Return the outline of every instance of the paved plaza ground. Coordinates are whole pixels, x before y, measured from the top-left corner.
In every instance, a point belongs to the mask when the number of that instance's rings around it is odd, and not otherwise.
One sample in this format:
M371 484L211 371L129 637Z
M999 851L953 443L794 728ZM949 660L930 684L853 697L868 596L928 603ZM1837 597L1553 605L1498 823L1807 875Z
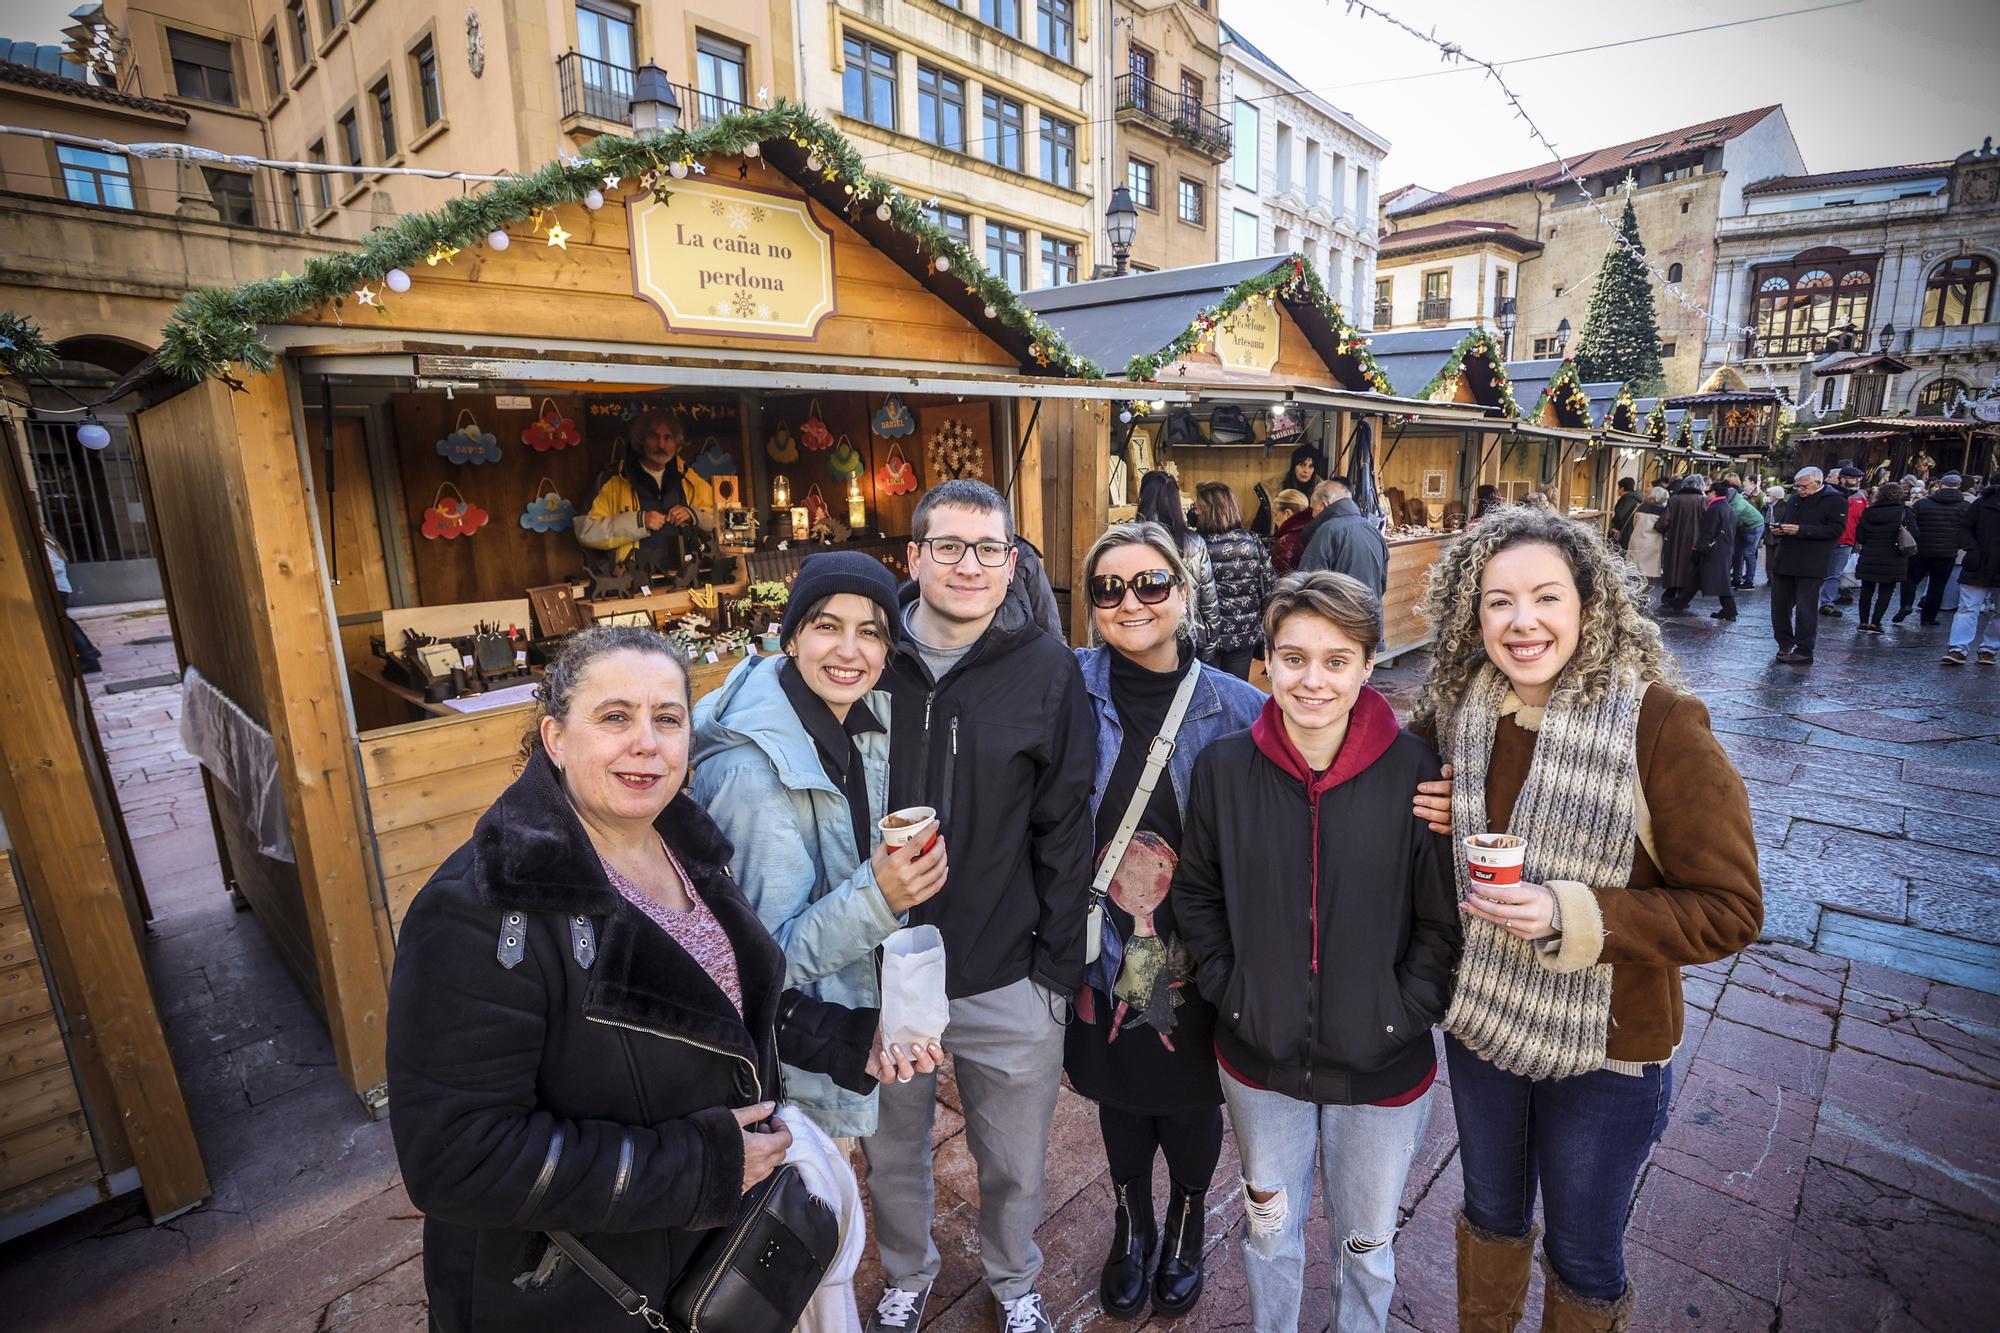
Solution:
M1855 636L1852 617L1826 621L1814 670L1773 665L1761 588L1732 627L1699 616L1668 623L1667 634L1750 788L1767 894L1765 942L1732 961L1688 970L1689 1027L1676 1061L1673 1121L1640 1181L1628 1245L1641 1329L1989 1329L2000 1305L2000 869L2000 668L1941 668L1943 632L1909 622L1879 639ZM234 911L221 885L200 778L177 741L178 687L166 684L109 693L107 687L174 673L166 617L154 608L123 608L85 622L105 651L106 673L91 680L107 751L155 913L147 952L216 1193L207 1206L154 1228L134 1200L117 1201L0 1248L0 1325L10 1330L265 1330L385 1333L424 1329L419 1217L402 1191L388 1131L338 1081L323 1026L250 914ZM1043 1293L1060 1329L1117 1328L1096 1310L1093 1288L1110 1231L1109 1194L1092 1106L1064 1092L1049 1157ZM1407 1187L1393 1327L1431 1332L1454 1328L1452 1215L1460 1189L1448 1088L1441 1084L1429 1134ZM995 1327L976 1256L976 1179L958 1115L939 1115L939 1228L944 1264L928 1327L942 1332ZM1232 1150L1226 1150L1210 1207L1210 1290L1185 1329L1248 1329L1240 1262L1228 1235L1241 1219ZM1326 1326L1327 1236L1315 1225L1304 1328ZM1406 703L1422 662L1379 673L1393 698ZM880 1278L870 1261L860 1286L870 1304Z

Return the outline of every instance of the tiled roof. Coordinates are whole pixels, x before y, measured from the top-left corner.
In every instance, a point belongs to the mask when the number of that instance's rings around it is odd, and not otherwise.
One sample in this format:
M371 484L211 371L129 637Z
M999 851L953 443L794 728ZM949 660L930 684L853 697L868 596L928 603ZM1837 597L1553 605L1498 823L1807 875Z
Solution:
M1610 171L1636 167L1645 163L1725 142L1750 128L1781 107L1773 105L1637 139L1586 153L1570 159L1570 169L1579 179ZM1413 212L1524 189L1549 187L1564 179L1560 163L1552 162L1470 181L1440 191L1403 211Z
M1810 175L1773 177L1745 186L1744 194L1776 193L1839 187L1926 177L1948 173L1954 165L1949 160L1896 166L1882 167Z
M184 124L190 119L187 111L170 103L152 98L128 94L71 77L11 61L0 60L0 82L91 100L109 105L173 118Z
M1500 222L1473 220L1452 220L1397 231L1381 239L1378 246L1378 256L1415 252L1451 245L1484 240L1526 253L1540 252L1544 247L1540 241L1520 235L1514 226Z

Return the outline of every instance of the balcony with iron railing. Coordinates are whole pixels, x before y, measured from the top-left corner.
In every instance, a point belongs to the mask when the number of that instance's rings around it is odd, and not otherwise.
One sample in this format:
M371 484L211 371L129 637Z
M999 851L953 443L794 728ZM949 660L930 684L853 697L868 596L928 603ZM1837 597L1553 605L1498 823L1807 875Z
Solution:
M1393 321L1393 310L1392 303L1388 301L1376 301L1373 308L1374 312L1373 323L1378 328L1388 327Z
M1451 302L1449 297L1432 297L1423 299L1420 305L1419 322L1443 322L1451 319Z
M1788 357L1813 357L1821 353L1831 335L1827 330L1766 336L1747 332L1742 339L1742 355L1748 359Z
M628 126L636 74L634 70L571 51L557 58L556 63L563 122L566 128L574 121L586 119ZM713 126L726 114L750 109L743 103L686 85L671 84L679 108L678 126L686 130Z
M1229 122L1195 99L1140 75L1127 72L1115 81L1115 109L1119 121L1147 124L1215 161L1224 161L1232 155L1233 131Z

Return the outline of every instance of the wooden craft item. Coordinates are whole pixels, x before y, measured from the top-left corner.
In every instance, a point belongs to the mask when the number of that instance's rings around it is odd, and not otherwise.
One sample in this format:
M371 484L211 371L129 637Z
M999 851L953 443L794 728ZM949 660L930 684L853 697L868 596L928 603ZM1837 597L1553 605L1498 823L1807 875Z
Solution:
M459 465L478 465L501 460L502 452L494 435L480 428L470 409L461 409L454 430L439 439L434 446L436 453L447 461Z
M528 596L534 615L535 622L544 637L555 637L574 632L583 627L573 590L569 584L563 583L528 589Z
M544 399L538 419L523 430L522 441L537 452L562 449L582 442L582 435L573 420L564 416L551 399Z
M884 462L876 469L876 488L879 494L894 495L907 495L918 489L917 474L903 453L900 443L892 442L889 446Z
M818 402L815 397L811 402L808 415L799 432L800 442L809 450L824 451L833 445L833 434L824 419Z
M487 523L490 516L484 509L464 499L455 486L447 482L440 486L432 505L424 510L421 532L425 538L435 540L451 540L473 534ZM456 499L447 499L443 493L448 489L454 492Z
M838 478L850 478L858 476L865 468L865 462L846 434L842 434L827 459L827 466L830 473Z

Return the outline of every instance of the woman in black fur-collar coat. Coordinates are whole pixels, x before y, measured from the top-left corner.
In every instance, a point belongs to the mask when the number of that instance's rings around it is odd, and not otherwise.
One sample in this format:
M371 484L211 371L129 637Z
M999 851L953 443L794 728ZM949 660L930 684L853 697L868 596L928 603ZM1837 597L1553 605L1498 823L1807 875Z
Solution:
M781 1059L862 1092L911 1066L884 1068L873 1044L878 1014L825 1005L783 988L783 956L728 877L729 845L703 810L684 794L690 714L685 666L663 638L643 629L591 629L576 636L543 682L543 712L525 769L415 899L401 929L390 1002L388 1054L391 1124L409 1197L425 1213L424 1259L433 1328L448 1333L627 1330L635 1326L617 1303L548 1243L545 1231L570 1231L657 1308L705 1230L734 1220L742 1193L780 1164L791 1137L773 1116Z

